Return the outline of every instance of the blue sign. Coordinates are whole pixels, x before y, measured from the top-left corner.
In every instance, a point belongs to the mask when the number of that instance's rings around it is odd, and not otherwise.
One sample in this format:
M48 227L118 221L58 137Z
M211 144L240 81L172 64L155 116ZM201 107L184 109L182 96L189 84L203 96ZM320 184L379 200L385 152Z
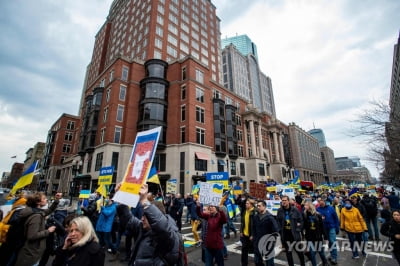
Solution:
M228 172L215 172L213 173L206 173L206 181L227 181L229 180L229 176Z

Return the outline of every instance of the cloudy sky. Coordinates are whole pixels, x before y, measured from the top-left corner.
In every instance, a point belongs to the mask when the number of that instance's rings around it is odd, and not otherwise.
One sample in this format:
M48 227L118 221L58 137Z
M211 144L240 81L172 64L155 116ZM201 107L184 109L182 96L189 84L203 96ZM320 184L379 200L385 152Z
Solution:
M294 122L306 131L314 127L323 129L329 147L333 149L336 156L359 156L374 176L378 173L376 167L364 160L367 154L365 146L355 139L348 138L352 121L362 109L367 108L370 100L388 100L389 96L393 47L399 37L400 23L400 0L381 1L367 0L289 0L214 0L221 23L221 37L247 34L257 46L260 66L263 72L272 78L277 116L284 123ZM90 61L95 35L105 20L112 0L30 0L0 1L0 78L2 85L0 92L0 172L9 171L14 161L23 162L27 150L37 142L45 142L48 130L62 113L77 114L86 66Z

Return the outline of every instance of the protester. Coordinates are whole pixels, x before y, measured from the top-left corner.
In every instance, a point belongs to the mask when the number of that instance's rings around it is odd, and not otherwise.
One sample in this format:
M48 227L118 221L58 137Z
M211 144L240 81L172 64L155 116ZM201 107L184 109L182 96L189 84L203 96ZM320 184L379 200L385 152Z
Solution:
M118 230L117 241L114 247L118 250L120 246L121 240L123 235L125 235L125 253L126 251L125 257L122 261L129 261L131 253L132 241L132 234L129 234L128 230L126 230L126 228L132 214L130 209L127 205L123 204L118 204L116 208L117 215L119 219L119 226Z
M305 238L307 242L307 247L309 250L312 266L317 266L316 259L316 254L317 252L320 256L323 266L329 265L325 256L325 252L323 244L324 227L322 215L316 211L314 204L309 201L306 201L304 207L304 211L303 218L304 222Z
M378 241L380 240L379 236L379 232L377 222L378 207L377 206L377 199L373 196L369 196L369 194L365 193L361 201L361 204L363 204L366 210L366 222L368 230L369 240L374 240ZM371 224L372 222L373 229L375 230L372 230ZM375 233L375 238L374 236Z
M393 241L393 254L399 265L400 265L400 210L394 210L392 213L392 219L383 224L381 228L381 233L389 237L389 240Z
M104 266L105 254L104 249L102 249L91 222L86 216L75 217L70 223L68 236L65 239L63 247L57 251L56 257L53 263L53 266L79 266L83 265L88 266Z
M330 255L329 259L331 264L336 265L337 263L338 252L337 249L337 241L336 236L339 232L340 225L339 220L337 214L335 210L332 206L326 204L327 200L326 196L319 199L319 206L317 210L322 216L325 234L328 240L328 246L330 251Z
M196 211L198 216L206 220L207 222L207 229L205 233L204 243L205 251L205 266L213 266L214 262L219 266L224 266L223 249L223 240L221 232L222 232L223 226L227 221L227 218L222 210L219 210L217 206L209 206L209 213L205 213L202 209L199 201L196 201L197 206Z
M389 202L390 208L393 210L400 210L400 207L399 198L395 193L395 191L391 191L390 193L391 194L387 196L387 198Z
M274 217L268 212L266 208L266 204L264 200L259 200L256 205L258 211L256 215L254 215L253 220L251 234L250 238L253 242L254 256L255 265L258 266L266 265L267 266L274 266L274 257L269 258L264 265L264 263L259 248L258 249L260 239L265 236L279 233L279 228L277 223ZM272 249L276 246L272 245Z
M278 210L277 215L277 219L278 225L280 229L280 233L283 247L285 248L286 254L287 259L289 266L293 266L294 264L292 252L291 248L294 247L297 254L300 260L300 264L303 266L305 265L305 260L303 252L297 249L297 243L301 240L301 236L303 228L303 219L301 214L296 207L290 205L289 198L288 196L282 196L281 202L281 206Z
M352 258L357 260L359 257L359 251L363 250L363 246L362 241L363 242L362 234L368 230L365 221L360 212L356 207L353 207L352 202L349 198L344 201L344 208L342 208L340 220L340 228L345 230L348 236L353 255Z
M241 253L241 265L247 266L248 264L248 256L249 252L253 250L253 245L251 240L250 237L252 234L252 225L254 216L256 212L254 208L255 202L253 199L247 199L246 203L245 204L245 211L241 214L240 241L242 242Z
M144 210L142 218L140 219L132 215L127 225L127 229L133 232L134 238L134 245L129 265L134 265L138 266L145 265L172 265L176 263L177 255L174 251L175 251L180 242L179 240L180 236L176 224L172 218L164 213L165 209L160 210L159 208L163 203L155 201L154 204L150 203L147 198L148 188L148 184L143 184L140 189L139 194L139 201ZM117 184L116 191L120 188L120 184ZM155 203L161 203L156 206Z
M200 223L200 220L196 212L196 205L195 200L199 199L198 198L198 195L194 195L192 200L188 201L187 202L187 211L190 212L190 216L192 229L193 236L197 247L201 245L200 238L198 231L198 227Z
M20 215L21 219L25 219L25 237L26 239L23 246L19 252L17 257L16 266L37 265L46 247L46 239L48 235L54 232L56 228L55 226L50 226L47 230L45 227L45 217L51 213L56 209L62 194L58 192L55 196L55 199L52 205L47 209L43 209L41 208L47 205L47 198L43 192L38 192L28 197L26 203L27 207L21 211Z
M184 205L184 200L181 195L180 193L177 193L171 203L170 214L173 219L174 217L174 219L179 230L181 233L182 225L182 217Z
M112 260L116 260L118 258L119 254L114 243L112 242L111 233L114 220L116 213L116 208L117 204L110 199L108 197L105 201L105 206L101 206L101 210L96 226L96 232L99 239L99 242L102 247L106 246L109 252L113 254Z

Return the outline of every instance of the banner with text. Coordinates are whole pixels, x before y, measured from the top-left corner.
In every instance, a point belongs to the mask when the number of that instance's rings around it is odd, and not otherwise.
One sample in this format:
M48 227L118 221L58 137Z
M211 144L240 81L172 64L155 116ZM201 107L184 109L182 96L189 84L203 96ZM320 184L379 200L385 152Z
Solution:
M200 186L199 199L200 203L207 205L219 206L222 197L223 187L221 184L214 183L200 182Z
M266 199L266 185L262 183L250 182L250 187L249 185L250 190L250 192L249 190L251 196L256 198L259 199Z
M98 179L98 185L109 185L112 183L112 179L114 170L114 166L109 166L107 167L102 167L100 170L99 178Z
M206 173L206 181L210 183L217 183L222 184L224 189L229 189L229 176L228 172L215 172L211 173Z
M136 206L139 200L139 190L143 183L145 183L153 161L162 127L158 127L150 130L139 132L137 134L125 175L120 189L114 196L113 200L130 206Z
M277 212L280 207L281 201L279 200L268 200L264 201L266 202L266 208L272 215L276 216L277 214Z

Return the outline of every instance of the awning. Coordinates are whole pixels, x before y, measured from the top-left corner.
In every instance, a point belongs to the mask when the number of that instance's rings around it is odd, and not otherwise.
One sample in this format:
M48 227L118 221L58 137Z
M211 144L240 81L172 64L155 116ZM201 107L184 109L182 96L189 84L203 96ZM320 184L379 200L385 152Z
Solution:
M197 158L197 159L202 160L210 160L209 154L208 156L206 153L199 152L195 152L195 154Z
M226 165L225 162L225 160L219 159L218 160L218 164L221 165Z

